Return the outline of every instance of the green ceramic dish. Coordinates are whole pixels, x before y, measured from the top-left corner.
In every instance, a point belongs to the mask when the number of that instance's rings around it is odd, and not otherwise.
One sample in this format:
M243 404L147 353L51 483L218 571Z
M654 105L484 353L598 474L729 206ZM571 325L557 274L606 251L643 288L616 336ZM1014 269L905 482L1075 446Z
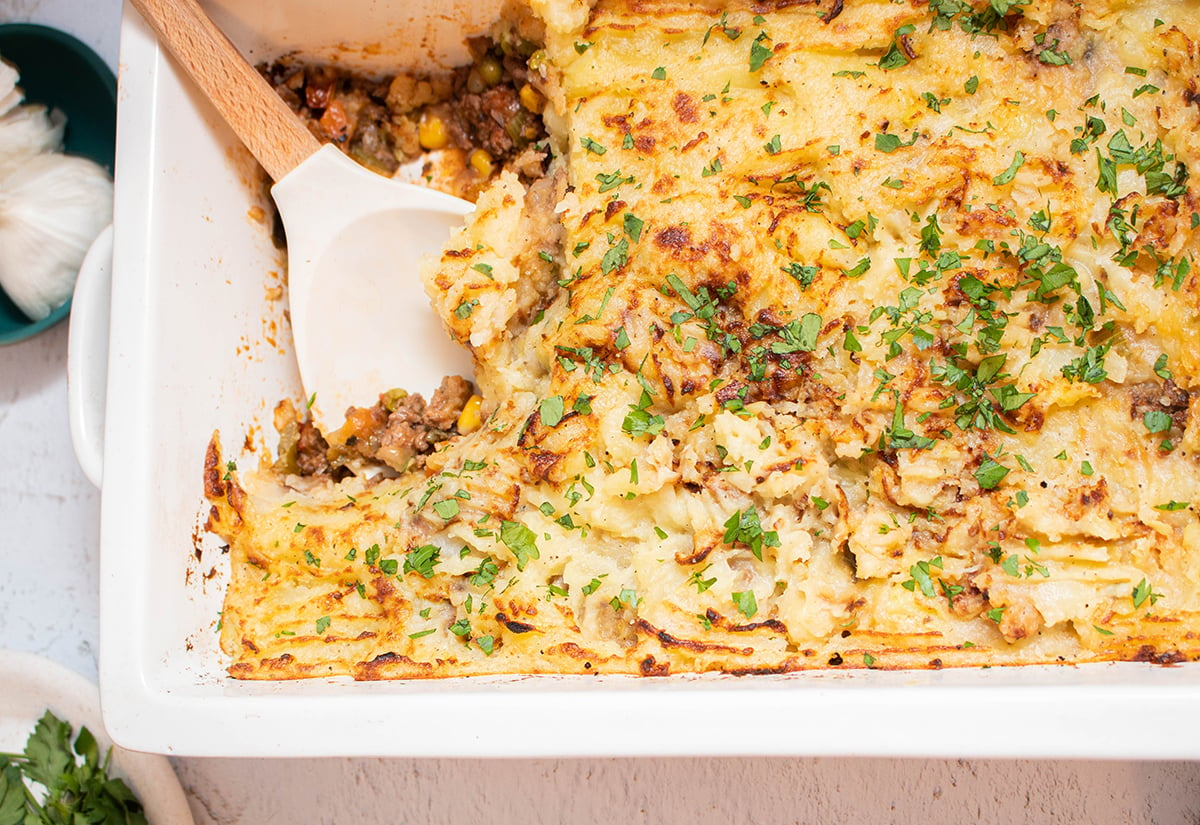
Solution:
M64 140L66 153L90 158L112 172L115 151L116 109L116 79L111 69L87 46L73 37L56 29L33 24L0 24L0 56L17 66L20 73L19 85L25 92L26 102L41 103L61 110L68 116ZM52 326L68 316L70 309L70 300L40 321L32 322L0 290L0 345L15 343Z

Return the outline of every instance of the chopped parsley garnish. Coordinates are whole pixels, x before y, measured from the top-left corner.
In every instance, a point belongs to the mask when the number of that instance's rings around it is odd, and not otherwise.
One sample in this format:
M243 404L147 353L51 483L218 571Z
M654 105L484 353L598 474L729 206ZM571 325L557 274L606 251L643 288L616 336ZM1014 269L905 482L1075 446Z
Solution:
M923 436L919 436L905 425L903 408L899 391L893 391L895 402L892 421L880 436L881 441L884 447L894 450L901 449L926 449L934 445L934 439Z
M665 425L665 419L660 415L654 415L648 411L653 402L651 396L643 389L639 401L635 404L630 404L630 410L622 424L622 430L628 434L634 436L649 435L653 436L661 433Z
M641 604L643 600L637 596L636 590L627 588L622 588L618 596L613 597L609 602L610 606L615 610L620 611L622 608L635 609Z
M434 567L440 563L440 550L436 545L426 544L410 550L406 555L403 566L403 573L417 573L428 580L434 576Z
M1019 170L1025 162L1025 157L1022 152L1016 151L1012 161L1007 169L999 175L993 178L992 183L997 186L1002 186L1012 182Z
M819 271L819 267L803 265L795 262L791 262L786 267L782 267L781 270L796 280L803 290L812 284Z
M756 507L752 505L742 510L735 511L723 525L726 529L723 539L724 543L732 545L739 543L746 545L759 560L763 560L762 547L781 547L777 530L763 531Z
M859 277L867 272L871 268L872 262L870 256L864 256L850 270L842 270L842 274L846 277L851 279Z
M469 579L470 584L477 587L485 587L493 583L499 571L498 567L494 560L490 556L486 556L472 574Z
M1111 345L1110 341L1103 344L1088 347L1083 354L1060 369L1064 377L1086 383L1098 384L1109 376L1104 368L1104 359Z
M704 578L704 574L712 567L712 564L708 564L703 569L693 572L687 581L687 583L696 587L698 593L703 593L713 586L717 581L717 577Z
M602 173L595 176L595 178L600 185L598 189L598 193L604 193L616 188L625 183L632 183L635 179L633 175L624 176L619 169L614 172L606 174Z
M751 49L749 59L749 69L752 73L760 70L767 60L769 60L774 54L771 48L763 44L763 41L769 39L765 32L760 32L751 45Z
M915 31L915 27L909 23L898 28L894 33L889 47L878 63L879 68L886 70L897 69L907 64L916 57L907 38Z
M432 508L435 513L445 521L449 521L459 514L459 506L458 502L454 497L433 503Z
M1010 468L1004 466L990 456L986 456L975 471L974 475L981 488L987 490L993 489L999 485L1010 472Z
M937 595L930 571L935 568L939 571L943 569L943 561L940 555L927 561L919 561L909 569L910 579L901 582L901 586L913 593L919 588L922 594L933 599Z
M974 369L955 356L944 364L932 363L931 372L933 380L953 386L961 395L959 404L955 411L956 423L960 430L977 429L994 429L1010 434L1014 431L1004 422L1001 414L1014 412L1034 397L1034 393L1020 393L1013 383L999 383L1009 376L1001 371L1007 359L1006 353L983 358Z
M642 232L644 225L644 221L630 212L626 212L623 218L623 227L626 234L635 243L640 241Z
M502 521L500 535L500 540L516 557L518 570L523 571L531 558L536 559L540 558L540 554L536 545L536 536L533 531L519 522L507 521Z
M556 395L543 400L539 406L539 414L542 424L547 427L555 427L562 419L564 415L564 402L562 396Z
M1148 432L1152 434L1167 432L1172 428L1173 420L1169 414L1161 410L1150 410L1145 413L1143 417L1143 423Z
M914 131L910 140L906 143L897 135L889 133L875 133L875 148L880 151L889 154L900 148L910 147L914 145L919 136L919 132Z
M1145 577L1135 587L1132 592L1133 604L1135 608L1139 608L1148 600L1152 606L1159 600L1163 598L1162 594L1153 592L1152 588Z
M628 259L628 240L623 236L612 246L605 253L601 262L601 269L604 274L608 274L625 266Z
M752 619L758 613L758 606L754 591L747 591L733 592L731 595L734 603L740 613L748 619Z

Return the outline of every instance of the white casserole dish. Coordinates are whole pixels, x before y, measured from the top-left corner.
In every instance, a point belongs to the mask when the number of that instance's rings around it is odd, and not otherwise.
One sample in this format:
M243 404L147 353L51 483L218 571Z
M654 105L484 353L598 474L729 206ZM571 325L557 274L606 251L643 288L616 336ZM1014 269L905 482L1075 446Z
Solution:
M322 680L276 683L238 682L227 677L215 632L228 570L216 540L203 536L202 462L211 431L220 429L231 454L248 428L259 445L272 442L271 410L278 398L299 396L282 301L267 298L284 266L255 210L263 203L252 161L214 112L160 51L146 25L127 7L122 36L115 233L103 467L100 681L105 722L115 741L128 748L174 754L235 756L320 755L490 756L723 754L1176 758L1200 757L1200 665L1166 667L1138 664L989 670L812 672L779 677L523 677L380 683ZM207 4L218 23L254 62L294 50L369 66L435 60L437 42L461 42L465 20L487 18L483 4L358 0L332 10L321 0L221 0ZM100 314L106 308L95 301L76 312ZM328 49L337 43L367 44L361 49Z

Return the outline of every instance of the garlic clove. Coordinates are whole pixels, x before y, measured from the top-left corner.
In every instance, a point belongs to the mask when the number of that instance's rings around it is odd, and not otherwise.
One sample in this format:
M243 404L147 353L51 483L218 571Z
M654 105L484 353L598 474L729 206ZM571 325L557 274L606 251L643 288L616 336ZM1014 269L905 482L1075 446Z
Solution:
M42 154L29 158L0 181L0 286L18 308L33 320L40 320L70 297L80 265L90 245L112 218L112 182L104 168L87 159L56 154Z
M66 120L65 115L57 109L50 111L42 104L31 104L17 107L0 119L0 179L4 178L34 155L61 150Z

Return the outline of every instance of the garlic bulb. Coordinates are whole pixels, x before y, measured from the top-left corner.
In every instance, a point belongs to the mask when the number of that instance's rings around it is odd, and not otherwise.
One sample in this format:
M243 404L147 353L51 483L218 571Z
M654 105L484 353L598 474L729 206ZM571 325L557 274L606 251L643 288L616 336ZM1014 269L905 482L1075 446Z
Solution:
M40 320L70 297L79 268L89 247L112 216L112 182L104 169L87 159L56 154L41 154L30 158L0 181L0 285L20 310L34 320Z
M43 104L20 105L0 118L0 179L4 178L33 156L45 152L61 150L66 119L62 112L56 109L48 112Z
M24 96L22 90L16 85L19 79L19 75L16 67L0 59L0 115L4 115L17 105L22 102Z

